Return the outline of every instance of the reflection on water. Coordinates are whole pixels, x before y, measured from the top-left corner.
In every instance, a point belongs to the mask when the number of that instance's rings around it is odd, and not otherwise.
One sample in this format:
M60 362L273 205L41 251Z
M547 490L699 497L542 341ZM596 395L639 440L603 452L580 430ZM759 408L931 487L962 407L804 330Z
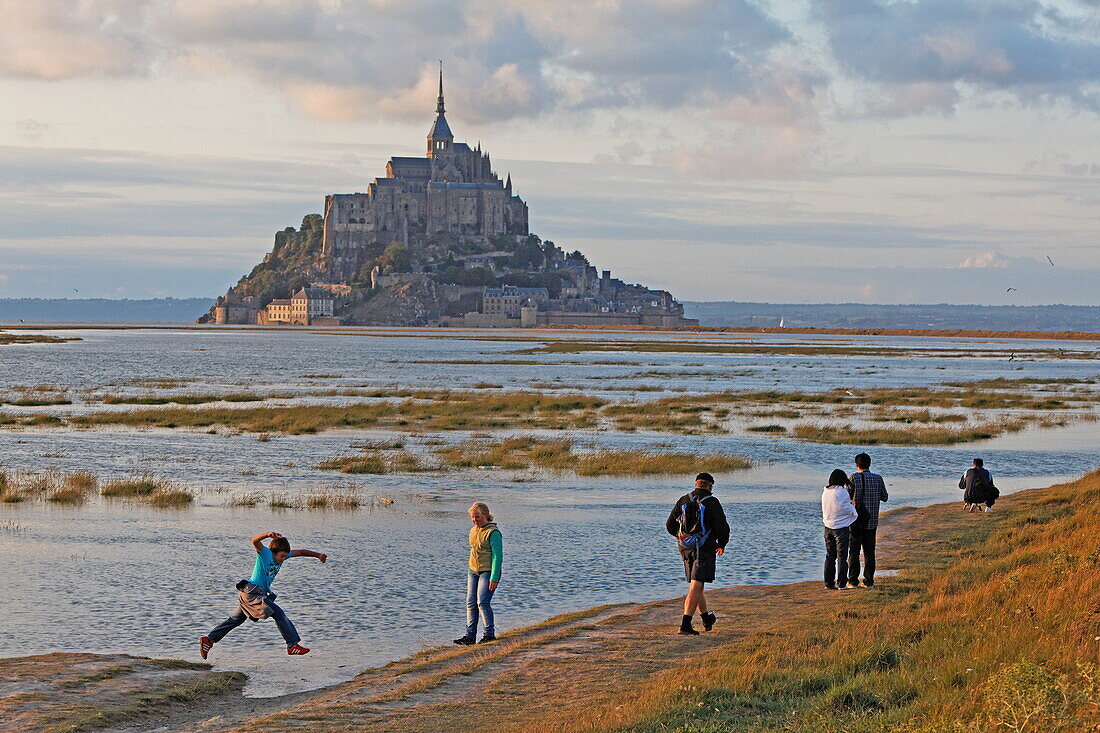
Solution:
M456 637L464 624L465 509L473 499L488 500L505 534L505 574L494 604L503 630L600 603L651 600L683 593L682 564L662 524L672 501L690 486L691 478L584 478L525 472L520 483L508 472L343 477L311 468L363 438L364 433L331 433L256 441L255 436L113 429L100 431L0 431L0 457L8 470L91 470L105 476L150 470L199 490L197 506L177 512L98 501L78 510L34 505L0 506L0 603L5 631L0 637L0 655L72 650L196 657L196 639L233 610L235 581L250 572L253 556L247 539L261 531L280 530L296 544L330 553L327 566L303 558L290 561L274 587L313 654L288 659L273 623L245 624L214 649L217 667L250 672L249 694L268 695L344 680L362 669ZM511 389L561 379L591 393L647 384L699 391L780 385L783 389L824 389L839 386L915 385L1000 376L1094 376L1095 362L1012 362L992 359L882 358L852 340L853 357L778 357L647 353L535 355L544 365L421 364L416 361L492 360L517 347L506 342L235 331L78 331L86 341L0 350L0 386L53 384L73 389L134 388L133 379L186 379L188 389L303 389L318 385L469 386L486 381ZM658 441L677 448L742 452L761 464L753 470L717 477L733 530L728 554L719 561L718 584L778 583L817 578L821 552L819 490L831 467L849 468L856 447L800 444L784 438L607 433L573 435L609 447L646 447ZM972 446L945 448L874 448L875 467L887 477L894 506L960 499L955 483L975 451L980 451L1005 492L1046 485L1100 465L1096 423L1055 430L1031 431ZM227 509L226 495L247 490L301 492L338 481L354 483L365 495L393 497L397 504L349 513ZM967 342L936 342L966 350ZM413 448L433 436L413 438Z

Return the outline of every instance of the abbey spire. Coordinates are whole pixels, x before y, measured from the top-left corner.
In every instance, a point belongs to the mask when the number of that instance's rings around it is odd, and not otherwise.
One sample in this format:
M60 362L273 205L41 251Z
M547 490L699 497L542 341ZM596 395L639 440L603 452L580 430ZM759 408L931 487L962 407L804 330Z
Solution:
M453 142L453 136L445 117L445 110L443 86L443 67L440 60L439 83L435 121L427 137L427 158L440 157L450 153Z

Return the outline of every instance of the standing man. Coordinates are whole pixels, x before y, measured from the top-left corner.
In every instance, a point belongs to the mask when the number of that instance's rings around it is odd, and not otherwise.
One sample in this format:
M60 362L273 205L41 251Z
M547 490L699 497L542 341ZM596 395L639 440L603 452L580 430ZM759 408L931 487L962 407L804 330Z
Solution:
M969 512L977 511L981 505L984 512L992 512L992 508L999 495L999 489L995 486L990 472L984 468L984 461L980 458L973 458L973 467L967 470L959 483L959 488L964 491L964 508Z
M692 617L698 609L705 631L711 631L717 616L709 612L704 593L706 583L715 581L716 556L724 555L724 549L729 539L730 529L720 502L712 493L714 480L710 473L697 474L694 490L677 501L666 522L666 528L670 535L676 536L684 564L686 578L689 583L689 590L685 600L682 622L679 631L680 635L699 635L698 631L692 627Z
M888 494L884 481L880 475L870 472L871 458L867 453L860 453L855 458L856 472L849 477L852 487L852 500L857 510L858 518L851 526L849 547L848 588L860 588L859 576L860 570L860 552L862 549L864 559L863 578L863 587L871 588L874 583L876 537L879 520L879 503L888 501Z

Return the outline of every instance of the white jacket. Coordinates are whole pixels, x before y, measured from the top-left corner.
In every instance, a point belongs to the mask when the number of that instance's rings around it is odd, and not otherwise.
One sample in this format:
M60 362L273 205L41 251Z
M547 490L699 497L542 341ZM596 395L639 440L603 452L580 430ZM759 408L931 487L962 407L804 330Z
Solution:
M838 529L847 527L856 521L858 515L847 488L842 486L829 486L824 488L821 499L823 523L828 529Z

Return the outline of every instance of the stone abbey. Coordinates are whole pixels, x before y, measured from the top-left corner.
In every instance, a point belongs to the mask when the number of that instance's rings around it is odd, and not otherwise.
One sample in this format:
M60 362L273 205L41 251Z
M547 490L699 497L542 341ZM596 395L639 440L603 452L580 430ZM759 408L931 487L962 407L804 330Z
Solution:
M477 147L456 141L446 118L441 65L435 119L427 136L425 157L391 157L384 177L375 178L364 193L327 194L323 213L304 216L301 227L276 231L273 249L199 319L200 323L321 326L356 325L502 327L575 326L644 326L674 328L694 325L670 293L614 278L609 270L599 272L580 251L569 252L529 232L528 204L513 192L510 174L503 181L493 169L489 155Z
M444 234L454 239L465 239L487 244L490 237L513 236L520 242L528 235L528 207L519 196L513 195L510 175L503 183L493 170L488 154L463 142L456 142L446 119L441 68L435 120L428 134L425 157L392 157L387 163L385 177L376 178L368 186L366 193L330 194L324 200L323 259L330 276L343 279L355 277L370 246L395 242L409 243L409 238Z

